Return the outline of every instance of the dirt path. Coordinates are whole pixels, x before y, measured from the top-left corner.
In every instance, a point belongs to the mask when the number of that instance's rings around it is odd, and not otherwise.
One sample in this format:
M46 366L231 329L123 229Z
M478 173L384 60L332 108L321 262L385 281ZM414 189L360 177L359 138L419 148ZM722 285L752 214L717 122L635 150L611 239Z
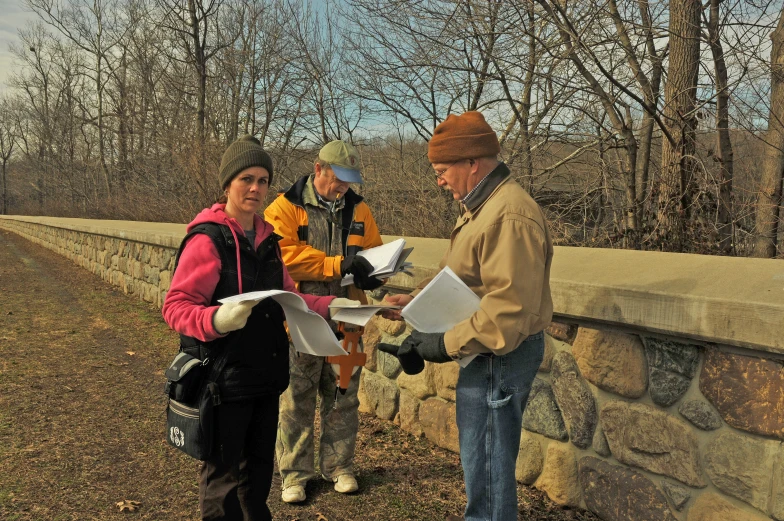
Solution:
M7 521L112 520L117 519L198 520L197 463L167 446L164 440L163 369L176 351L177 338L162 321L159 310L121 293L70 262L11 233L0 230L0 519ZM340 496L325 482L309 483L309 499L302 507L280 503L278 484L273 487L270 505L276 520L294 521L405 520L442 520L446 515L460 513L465 502L458 456L400 431L392 424L362 414L356 461L361 494ZM521 520L597 519L587 513L562 509L547 501L540 492L521 487ZM135 512L121 511L117 504L124 500L138 501L142 506Z

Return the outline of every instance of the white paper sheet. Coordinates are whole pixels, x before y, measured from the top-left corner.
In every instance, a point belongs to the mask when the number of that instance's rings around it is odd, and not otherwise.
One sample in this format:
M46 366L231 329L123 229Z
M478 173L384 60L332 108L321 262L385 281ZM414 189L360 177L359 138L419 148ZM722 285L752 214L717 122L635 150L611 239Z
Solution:
M456 325L474 314L479 308L480 298L447 266L433 278L429 284L401 311L402 317L418 331L428 333L442 333L451 329ZM464 368L473 360L476 355L461 358L458 362Z
M365 258L375 268L369 275L383 274L383 278L393 275L399 259L405 247L405 239L401 238L379 246L358 252L357 255ZM349 274L341 280L341 286L345 286L353 284L353 275Z
M364 327L370 319L379 311L385 309L399 309L399 306L375 305L361 305L363 306L343 307L333 315L332 320L338 322L342 322Z
M394 241L372 248L360 251L356 254L366 258L375 269L369 275L391 271L395 266L396 262L405 246L405 239L401 238Z
M323 317L308 308L304 300L298 295L290 292L279 290L269 290L244 293L219 300L220 303L251 301L260 301L268 298L272 298L281 305L285 314L289 332L296 350L303 353L319 356L334 356L347 354Z

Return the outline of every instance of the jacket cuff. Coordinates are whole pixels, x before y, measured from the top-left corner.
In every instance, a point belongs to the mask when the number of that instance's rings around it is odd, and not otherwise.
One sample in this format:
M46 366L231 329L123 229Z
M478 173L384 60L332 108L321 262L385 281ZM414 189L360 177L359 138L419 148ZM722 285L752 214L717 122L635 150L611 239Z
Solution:
M458 360L463 357L460 351L460 345L453 330L445 332L444 337L444 344L446 351L447 355L454 360Z
M215 327L214 322L214 318L220 306L211 307L211 312L207 312L207 321L204 325L204 329L209 341L227 336L229 333L220 333Z
M330 279L341 278L341 272L340 267L343 257L338 255L333 257L326 257L324 265L324 274L325 278Z

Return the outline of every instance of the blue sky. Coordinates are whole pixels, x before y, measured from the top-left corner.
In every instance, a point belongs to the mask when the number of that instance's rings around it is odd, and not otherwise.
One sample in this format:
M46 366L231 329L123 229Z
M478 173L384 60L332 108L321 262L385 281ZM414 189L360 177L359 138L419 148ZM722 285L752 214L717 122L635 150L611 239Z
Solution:
M0 93L7 89L6 82L13 68L13 58L9 49L10 44L18 42L18 29L24 27L36 19L36 16L25 7L23 0L0 0Z

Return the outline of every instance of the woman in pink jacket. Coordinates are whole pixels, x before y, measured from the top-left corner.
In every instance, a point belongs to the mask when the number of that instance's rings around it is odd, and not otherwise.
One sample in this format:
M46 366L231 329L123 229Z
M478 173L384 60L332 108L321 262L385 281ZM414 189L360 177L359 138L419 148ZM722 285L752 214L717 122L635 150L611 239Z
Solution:
M170 327L181 334L181 350L202 360L212 359L225 352L227 359L217 379L221 403L215 408L212 455L202 465L200 479L200 507L202 520L272 520L266 501L271 487L278 418L278 397L288 386L289 343L281 307L272 299L255 302L219 304L219 299L245 292L276 289L296 292L295 285L281 260L278 236L273 233L273 227L256 213L265 199L273 174L272 160L255 137L245 136L230 145L223 156L220 168L220 183L225 192L218 203L200 213L189 225L178 256L176 269L163 306L163 316ZM334 296L319 297L298 293L312 310L329 319L328 307Z

